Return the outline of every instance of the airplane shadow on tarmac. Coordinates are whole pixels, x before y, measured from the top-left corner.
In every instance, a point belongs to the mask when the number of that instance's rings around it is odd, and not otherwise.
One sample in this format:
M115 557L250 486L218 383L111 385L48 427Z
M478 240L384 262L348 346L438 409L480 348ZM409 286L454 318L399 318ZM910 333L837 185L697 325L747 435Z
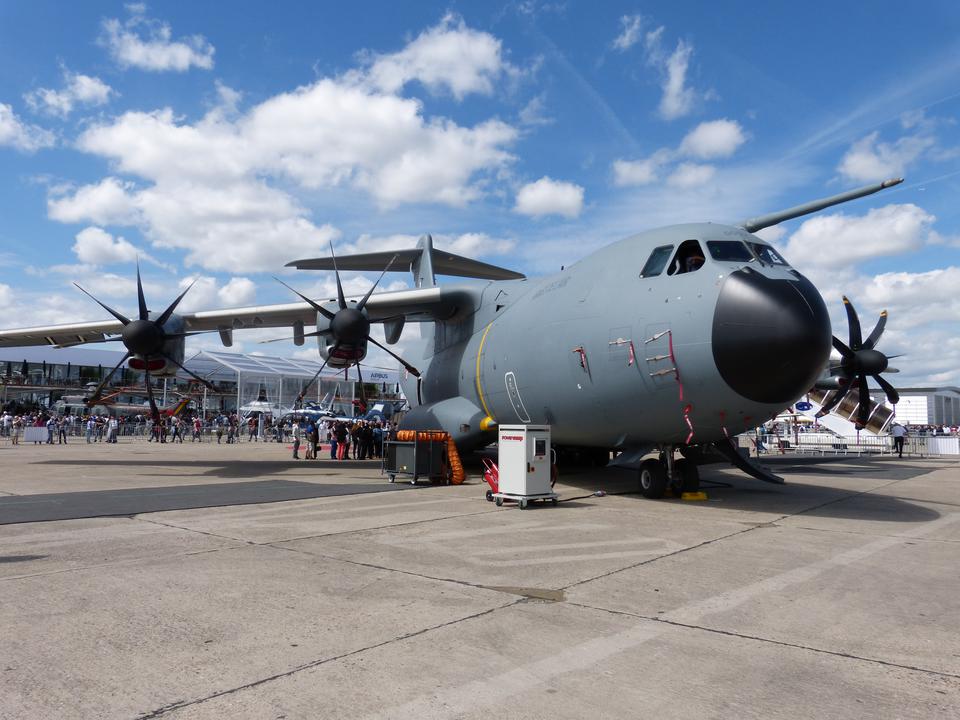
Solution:
M876 479L876 487L886 483L913 478L934 471L935 467L916 462L907 463L886 458L810 458L778 457L762 461L787 480L786 485L772 485L750 478L737 470L720 465L701 466L701 480L710 500L691 504L693 508L754 511L788 516L801 515L907 523L929 522L940 517L940 513L925 505L916 504L909 499L871 493L844 487L844 478L866 475ZM141 476L158 477L182 476L182 469L191 469L196 477L242 480L259 479L263 480L292 469L312 468L317 476L338 475L350 470L380 470L378 461L288 460L246 460L209 462L165 459L157 461L132 457L128 459L50 460L40 464L139 467ZM652 501L639 496L637 470L625 468L580 468L561 469L561 484L582 490L573 497L562 498L561 506L571 508L579 504L575 501L601 490L608 494L631 496L644 503L682 502L674 499ZM485 488L478 456L466 458L467 482ZM827 484L806 482L790 483L793 475L828 477L836 480ZM143 472L151 466L168 469L172 472ZM951 505L943 502L918 501L930 504Z
M785 478L786 485L774 485L755 480L736 470L718 464L700 467L702 488L708 495L709 501L688 504L692 508L710 510L738 510L780 514L787 516L804 515L867 521L880 521L904 523L922 523L938 519L942 514L928 505L955 505L950 503L919 500L876 494L862 488L844 487L846 477L868 475L876 480L875 488L891 482L913 478L933 471L938 468L881 459L864 458L835 460L831 457L826 464L815 463L807 459L784 458L768 464L771 469ZM625 468L572 469L569 474L561 474L561 482L583 490L584 495L601 490L611 494L634 496L638 502L657 503L683 503L678 499L649 500L639 495L637 470ZM814 475L836 479L827 483L790 482L793 475Z
M345 460L341 461L320 459L316 460L226 460L207 461L199 460L176 460L162 459L152 460L144 458L132 457L128 459L67 460L51 460L35 463L39 465L56 465L114 467L128 466L141 468L158 467L166 468L191 469L196 477L212 477L230 479L270 478L269 476L295 468L312 468L319 471L329 470L329 473L319 472L320 475L354 469L379 470L380 466L379 461ZM180 472L158 473L137 473L143 476L183 476L182 469Z

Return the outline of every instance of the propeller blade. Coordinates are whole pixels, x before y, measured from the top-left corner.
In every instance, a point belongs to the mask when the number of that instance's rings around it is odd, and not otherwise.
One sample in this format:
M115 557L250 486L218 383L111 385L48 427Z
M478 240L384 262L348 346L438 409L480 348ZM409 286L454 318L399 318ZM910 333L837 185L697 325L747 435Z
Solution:
M299 407L303 399L307 392L320 375L323 370L329 361L329 357L339 348L339 343L331 349L330 353L308 384L304 386L304 387L298 395L294 404L295 407Z
M156 404L151 383L151 378L149 369L145 369L145 383L151 411L151 415L155 423L159 423L160 419L160 415L159 410Z
M898 404L900 397L898 391L887 381L879 375L872 375L873 379L879 384L886 394L887 400L892 404Z
M141 277L139 267L139 260L137 260L137 268L136 272L137 276L138 305L139 311L139 320L148 320L148 311L142 286Z
M899 369L890 367L889 366L883 371L886 373L899 373L900 371Z
M888 314L886 310L883 310L876 325L862 346L866 349L873 349L883 333L887 320Z
M367 340L386 352L401 363L408 373L418 378L422 375L417 369L406 361L401 357L368 335Z
M859 388L858 386L859 403L858 410L858 421L861 426L865 427L869 418L870 412L870 398L866 375L862 374L858 377Z
M167 308L155 321L157 324L162 326L169 318L183 298L195 284L198 280L194 280Z
M849 344L851 349L855 351L860 350L863 346L861 328L858 316L850 300L845 296L843 296L843 301L847 316L849 328Z
M366 408L366 401L364 389L363 385L363 381L360 362L356 363L358 378L360 389L360 401L364 408Z
M118 320L125 326L131 322L131 320L103 303L76 283L73 283L76 287L102 307Z
M849 391L851 385L847 384L842 386L826 404L821 407L820 411L817 412L816 417L822 417L828 414L833 408L839 404Z
M334 314L311 299L296 290L274 276L273 276L276 281L283 285L306 302L318 312L328 319L333 321Z
M206 386L208 389L215 390L214 386L208 381L187 368L170 355L161 352L161 356L165 358L169 362L175 365L186 373Z
M321 330L303 334L303 338L321 336L327 336L332 334L332 330L328 329ZM292 341L296 338L288 337L284 337L282 338L277 338L259 341L259 344L263 344L284 341Z
M376 281L360 302L357 307L358 310L362 310L379 283L395 261L399 257L395 254L390 260Z
M100 399L101 392L112 377L128 359L132 354L128 351L119 362L105 377L96 388L91 396L86 401L88 405Z
M338 301L340 309L345 309L347 306L338 270L336 264L335 254L333 248L332 241L330 241L331 258L333 263L338 293Z
M854 356L854 352L845 344L835 336L832 336L832 343L835 349L845 358L851 358Z

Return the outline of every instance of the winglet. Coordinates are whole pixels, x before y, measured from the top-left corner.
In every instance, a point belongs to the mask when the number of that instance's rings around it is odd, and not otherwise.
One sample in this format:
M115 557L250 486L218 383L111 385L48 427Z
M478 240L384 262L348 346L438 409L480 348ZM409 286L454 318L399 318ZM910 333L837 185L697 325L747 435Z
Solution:
M781 211L753 218L737 223L738 226L751 233L761 229L775 225L790 219L813 213L831 206L857 199L897 185L903 182L903 178L893 178L885 181L792 207Z

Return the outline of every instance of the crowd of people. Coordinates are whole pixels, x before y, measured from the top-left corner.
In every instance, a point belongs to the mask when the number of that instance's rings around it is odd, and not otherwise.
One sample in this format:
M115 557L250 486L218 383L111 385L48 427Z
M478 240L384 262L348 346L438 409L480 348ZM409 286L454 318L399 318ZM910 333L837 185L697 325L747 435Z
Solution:
M303 459L317 459L324 439L329 445L329 458L338 460L355 459L360 460L380 458L382 454L383 441L391 436L392 430L390 423L364 420L347 421L334 419L318 421L308 418L299 419L295 418L290 428L293 444L293 459L300 459L300 448L304 449Z
M117 443L120 436L146 437L147 441L160 443L209 442L232 444L242 442L292 442L294 459L307 459L317 459L323 443L330 444L330 459L372 459L381 457L383 441L392 435L390 422L334 419L316 421L306 416L276 419L252 417L242 418L236 414L192 415L183 417L162 415L157 422L145 415L122 417L103 415L53 415L41 411L18 414L0 412L0 437L8 437L14 445L20 444L27 428L40 428L41 432L32 434L33 444L64 444L74 441Z

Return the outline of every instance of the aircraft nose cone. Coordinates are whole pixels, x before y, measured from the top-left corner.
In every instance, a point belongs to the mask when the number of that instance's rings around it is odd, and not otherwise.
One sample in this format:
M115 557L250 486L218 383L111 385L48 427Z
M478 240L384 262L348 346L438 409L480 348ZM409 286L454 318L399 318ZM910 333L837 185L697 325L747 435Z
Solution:
M748 267L728 275L720 292L713 321L712 346L715 363L724 381L742 397L758 402L787 405L811 388L828 360L831 346L831 326L825 304L814 286L800 275L797 280L771 279Z

